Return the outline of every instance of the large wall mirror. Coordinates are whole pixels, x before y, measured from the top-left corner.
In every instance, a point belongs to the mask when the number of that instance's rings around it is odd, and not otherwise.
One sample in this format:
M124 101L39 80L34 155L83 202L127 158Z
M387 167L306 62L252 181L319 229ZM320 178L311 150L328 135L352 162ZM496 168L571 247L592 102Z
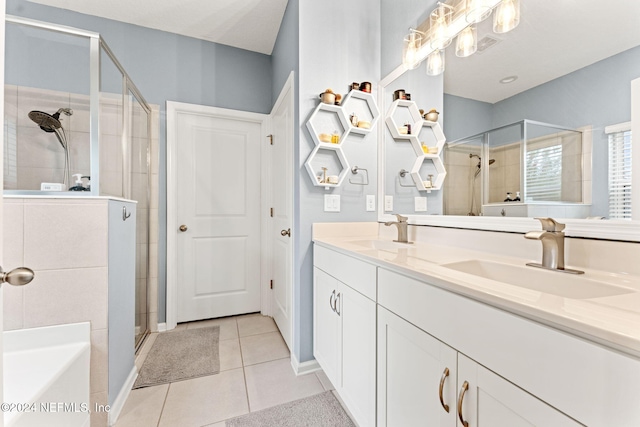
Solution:
M416 223L511 231L527 231L536 215L568 219L574 235L640 241L640 223L613 218L610 213L609 158L610 134L618 125L631 122L632 81L640 77L640 32L637 27L640 14L640 1L616 2L615 6L601 1L560 2L553 0L520 0L521 16L519 27L507 34L494 34L491 17L477 25L478 52L468 57L456 57L456 39L445 50L445 72L438 76L427 76L425 60L417 69L407 70L402 66L403 35L409 27L421 29L438 2L428 2L416 12L414 2L402 0L414 8L412 13L385 13L401 6L389 0L383 0L383 38L382 57L384 78L378 88L378 102L384 115L391 109L396 89L407 91L418 107L427 111L434 108L441 112L439 119L447 140L441 156L447 173L442 189L430 191L415 187L402 171L409 171L416 159L411 146L392 136L382 120L379 134L380 172L379 182L380 220L386 220L391 212L384 209L385 196L393 196L394 212L409 213ZM417 210L416 198L427 198L427 211ZM459 1L446 1L455 6Z

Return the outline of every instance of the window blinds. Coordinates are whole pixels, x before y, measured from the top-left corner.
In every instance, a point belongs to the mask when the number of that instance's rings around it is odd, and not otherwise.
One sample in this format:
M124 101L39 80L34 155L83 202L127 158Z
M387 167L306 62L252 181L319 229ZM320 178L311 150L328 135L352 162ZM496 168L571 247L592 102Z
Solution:
M562 180L562 144L555 144L546 147L529 149L526 154L526 174L527 200L534 200L557 201L561 200Z
M631 133L630 126L617 126L613 127L609 127L605 130L608 134L609 150L609 176L608 180L609 190L609 217L612 219L631 219L631 175L632 171L631 164Z

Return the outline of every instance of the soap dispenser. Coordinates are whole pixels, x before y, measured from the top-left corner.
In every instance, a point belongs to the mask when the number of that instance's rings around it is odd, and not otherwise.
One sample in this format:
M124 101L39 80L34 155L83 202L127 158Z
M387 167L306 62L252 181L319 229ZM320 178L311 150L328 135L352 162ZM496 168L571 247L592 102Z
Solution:
M69 191L88 191L88 188L83 187L83 180L82 182L83 175L81 174L75 174L71 175L75 178L75 186L69 188Z

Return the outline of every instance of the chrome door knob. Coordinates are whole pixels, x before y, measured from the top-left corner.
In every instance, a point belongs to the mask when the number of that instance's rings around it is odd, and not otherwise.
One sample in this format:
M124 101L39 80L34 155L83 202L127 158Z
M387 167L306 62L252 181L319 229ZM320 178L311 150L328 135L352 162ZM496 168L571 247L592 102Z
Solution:
M33 280L34 276L34 271L28 268L24 267L20 267L5 273L0 266L0 283L8 283L14 286L23 286L29 283Z
M281 230L281 234L282 236L286 236L291 237L291 230L290 228L286 230Z
M183 224L183 226L182 224L179 228L179 230L182 232L186 232L188 228L187 226Z

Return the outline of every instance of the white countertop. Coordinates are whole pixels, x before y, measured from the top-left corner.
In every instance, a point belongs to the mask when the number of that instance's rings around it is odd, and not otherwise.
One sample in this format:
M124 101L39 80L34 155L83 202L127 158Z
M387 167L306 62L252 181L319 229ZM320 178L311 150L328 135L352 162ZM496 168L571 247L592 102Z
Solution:
M393 244L390 239L382 239L376 234L363 234L358 236L338 237L334 235L314 236L314 243L365 261L375 263L385 268L475 300L510 312L627 353L635 357L640 357L640 277L586 269L581 277L606 282L615 286L628 289L629 292L619 295L585 299L574 299L512 285L447 268L442 265L467 260L484 260L522 266L531 260L485 253L480 251L417 242L410 245ZM363 231L372 231L363 227ZM565 274L555 272L549 274Z

